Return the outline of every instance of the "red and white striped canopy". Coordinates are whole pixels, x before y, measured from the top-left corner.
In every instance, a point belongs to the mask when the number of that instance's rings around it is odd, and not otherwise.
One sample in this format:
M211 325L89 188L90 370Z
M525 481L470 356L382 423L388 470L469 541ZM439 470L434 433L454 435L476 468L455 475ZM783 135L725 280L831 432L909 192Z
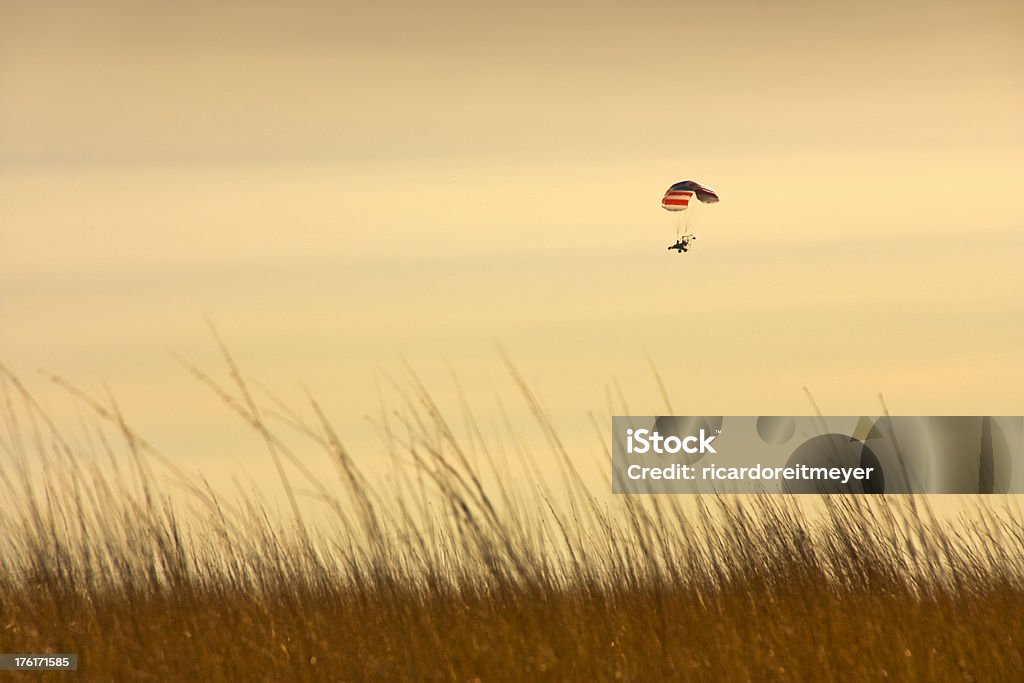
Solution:
M668 190L662 200L662 207L669 211L680 211L684 210L688 207L690 200L695 193L691 191L670 190Z

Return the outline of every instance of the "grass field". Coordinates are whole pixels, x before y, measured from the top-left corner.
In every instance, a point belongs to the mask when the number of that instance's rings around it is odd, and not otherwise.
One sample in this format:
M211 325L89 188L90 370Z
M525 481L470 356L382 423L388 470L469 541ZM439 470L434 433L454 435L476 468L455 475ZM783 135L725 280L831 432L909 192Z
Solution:
M78 673L9 673L10 680L213 681L297 680L592 681L713 680L954 680L1024 680L1024 521L1007 500L977 498L977 515L957 521L936 518L923 498L787 498L607 497L587 489L536 399L514 374L549 443L561 484L539 475L535 455L522 449L490 450L472 436L458 438L423 387L411 382L407 405L381 419L398 488L377 485L346 450L314 400L297 412L255 396L227 354L231 383L223 386L196 368L190 370L262 436L278 473L287 515L276 515L257 497L227 496L185 472L131 429L111 400L98 400L57 379L90 413L97 426L95 447L84 449L68 441L14 374L2 368L3 403L0 440L0 652L78 652ZM281 430L317 443L337 468L335 481L315 476L293 452ZM314 522L307 511L311 503L325 512Z

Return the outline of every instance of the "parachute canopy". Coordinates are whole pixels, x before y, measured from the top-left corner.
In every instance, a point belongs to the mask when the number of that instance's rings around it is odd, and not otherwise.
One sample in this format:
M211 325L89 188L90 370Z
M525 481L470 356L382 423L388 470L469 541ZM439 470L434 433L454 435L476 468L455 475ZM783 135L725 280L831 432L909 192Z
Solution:
M663 208L670 211L681 211L687 208L691 199L695 196L701 203L717 203L720 199L715 191L694 181L687 180L675 183L667 190L662 200Z

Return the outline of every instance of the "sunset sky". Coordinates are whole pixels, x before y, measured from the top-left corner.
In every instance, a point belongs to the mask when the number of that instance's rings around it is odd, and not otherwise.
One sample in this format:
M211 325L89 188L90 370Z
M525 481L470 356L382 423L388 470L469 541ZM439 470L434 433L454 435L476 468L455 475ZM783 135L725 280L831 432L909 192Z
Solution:
M484 421L498 418L496 396L520 414L497 344L507 349L574 446L597 449L587 414L610 415L615 382L636 414L666 412L646 357L659 367L677 414L805 414L807 385L826 414L878 414L880 391L895 414L1021 414L1024 377L1024 4L1018 2L525 2L101 2L47 3L0 0L0 361L26 377L58 412L67 401L34 374L45 367L96 393L106 384L137 428L168 451L203 465L240 458L251 444L218 404L166 352L177 352L223 376L203 315L211 317L245 369L290 402L304 401L303 386L321 399L343 436L370 450L375 442L364 416L378 410L377 387L408 363L446 406L457 406L452 370ZM685 178L707 183L723 197L695 227L699 240L688 255L666 251L675 231L658 202L667 185Z

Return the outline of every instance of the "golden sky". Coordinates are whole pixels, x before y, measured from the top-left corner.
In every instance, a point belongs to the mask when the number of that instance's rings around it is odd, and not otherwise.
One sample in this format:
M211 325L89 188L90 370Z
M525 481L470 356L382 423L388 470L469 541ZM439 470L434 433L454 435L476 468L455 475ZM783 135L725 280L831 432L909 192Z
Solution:
M289 399L302 400L302 382L328 406L342 433L369 445L364 415L375 411L380 377L408 361L444 401L454 401L449 365L486 416L498 394L516 403L494 343L501 342L540 392L573 443L594 444L586 412L611 413L604 396L617 381L635 413L664 412L646 357L657 363L679 414L806 414L805 384L828 414L877 414L879 391L900 414L1021 414L1024 367L1024 192L1024 6L1017 2L478 3L0 2L0 359L27 375L44 366L94 389L107 382L141 430L169 449L236 457L241 447L219 407L164 353L170 349L217 368L203 315L213 318L245 367ZM713 186L723 198L697 225L697 248L685 256L665 251L675 234L658 201L669 183L691 178Z

